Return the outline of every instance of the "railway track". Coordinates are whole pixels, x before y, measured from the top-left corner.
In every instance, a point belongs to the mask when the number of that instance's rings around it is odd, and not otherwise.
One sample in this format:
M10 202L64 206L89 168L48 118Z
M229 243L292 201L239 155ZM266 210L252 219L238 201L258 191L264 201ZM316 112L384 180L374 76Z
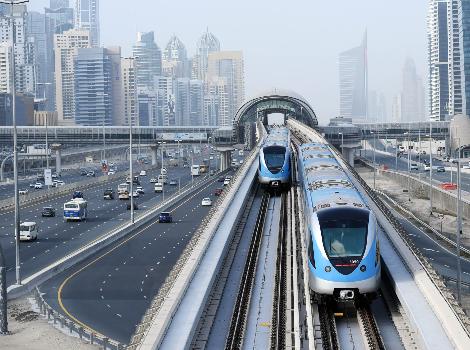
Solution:
M246 319L249 306L253 282L254 281L258 257L259 250L263 232L264 224L268 208L270 197L270 193L264 192L259 213L254 227L252 239L250 245L249 251L242 277L239 290L232 317L228 336L225 345L225 349L241 349L243 344L244 335L246 324Z

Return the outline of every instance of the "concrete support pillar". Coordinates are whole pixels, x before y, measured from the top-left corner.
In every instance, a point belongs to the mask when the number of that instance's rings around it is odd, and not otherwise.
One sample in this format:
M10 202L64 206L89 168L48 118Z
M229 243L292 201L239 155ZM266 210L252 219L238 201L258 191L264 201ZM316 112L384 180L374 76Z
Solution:
M51 145L51 151L55 151L56 155L56 174L60 174L61 172L61 156L62 156L61 152L61 148L62 148L60 144L55 144Z
M354 166L354 161L355 149L353 148L343 148L342 153L343 156L348 162L351 166Z
M151 151L151 162L152 166L156 166L158 161L158 146L152 146L150 147Z

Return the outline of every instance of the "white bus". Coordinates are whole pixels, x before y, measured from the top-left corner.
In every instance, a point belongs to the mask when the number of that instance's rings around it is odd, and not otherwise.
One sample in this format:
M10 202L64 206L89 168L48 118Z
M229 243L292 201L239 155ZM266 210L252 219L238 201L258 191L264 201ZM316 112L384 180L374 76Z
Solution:
M200 166L198 165L192 165L191 170L191 175L194 176L199 176L200 174Z
M120 194L124 192L129 192L129 184L126 183L122 183L118 185L118 191L117 189L118 194Z
M20 241L26 240L28 241L37 239L38 230L37 223L35 222L24 222L20 224Z
M77 198L65 203L64 204L64 219L65 221L74 220L83 221L81 220L86 220L87 216L87 201L82 198Z

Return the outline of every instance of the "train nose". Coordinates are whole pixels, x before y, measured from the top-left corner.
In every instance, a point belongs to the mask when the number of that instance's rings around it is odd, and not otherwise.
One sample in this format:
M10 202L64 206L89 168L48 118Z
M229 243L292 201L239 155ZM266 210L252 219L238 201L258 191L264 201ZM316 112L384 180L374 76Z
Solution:
M352 290L341 290L339 294L340 299L347 300L355 299L354 298L354 291Z

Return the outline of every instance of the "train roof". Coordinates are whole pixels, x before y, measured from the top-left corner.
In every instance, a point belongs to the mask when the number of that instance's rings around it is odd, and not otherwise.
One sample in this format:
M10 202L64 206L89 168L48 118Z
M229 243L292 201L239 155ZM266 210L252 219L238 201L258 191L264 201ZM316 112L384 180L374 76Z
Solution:
M303 181L304 191L308 199L308 203L312 207L314 211L327 208L342 206L347 206L359 208L365 208L364 202L348 176L344 171L330 150L327 145L316 143L300 145L299 160L302 166L301 168Z
M288 147L290 142L290 131L285 127L270 127L269 129L269 133L266 137L263 144L263 147L270 146L278 145L281 146Z

